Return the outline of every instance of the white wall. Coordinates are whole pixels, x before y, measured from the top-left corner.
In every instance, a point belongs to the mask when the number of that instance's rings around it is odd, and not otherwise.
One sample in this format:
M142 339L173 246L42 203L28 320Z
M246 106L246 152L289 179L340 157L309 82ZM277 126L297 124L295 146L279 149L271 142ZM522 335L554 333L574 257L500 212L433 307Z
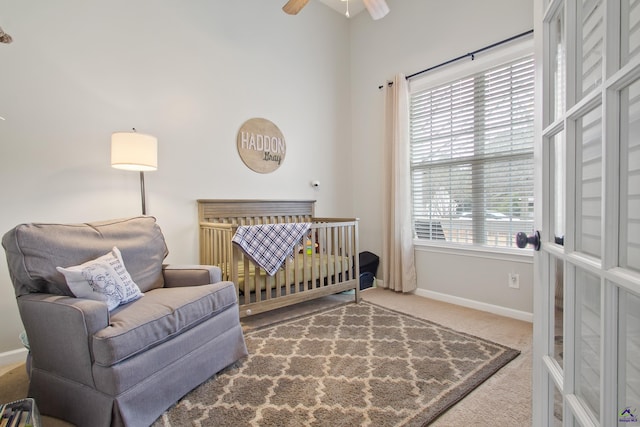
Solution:
M533 28L533 0L387 0L391 11L383 20L373 22L366 14L358 15L351 23L351 51L352 131L355 183L354 202L361 220L360 224L361 248L381 255L382 201L380 190L383 186L382 168L383 92L377 88L398 73L411 74L528 30ZM466 254L440 250L418 249L416 253L419 293L446 297L464 304L464 299L471 299L486 307L494 306L525 313L532 313L532 257L477 257L477 251ZM520 272L520 289L516 291L507 287L510 272Z
M315 198L317 215L360 216L361 249L381 254L381 229L382 93L377 87L398 72L411 73L528 29L532 28L532 0L387 0L392 12L381 21L372 21L365 11L350 21L314 0L297 17L286 16L281 10L283 1L159 0L55 0L0 0L0 26L15 38L11 45L0 45L0 116L7 118L0 122L0 235L22 221L79 222L140 214L138 174L109 167L109 134L133 128L159 137L159 170L146 175L148 212L157 217L167 239L172 263L197 263L196 198ZM419 288L477 298L491 304L515 305L516 310L530 311L530 267L521 270L522 298L504 298L507 271L522 267L510 262L470 263L469 276L448 274L467 261L462 257L417 251ZM287 141L287 156L282 167L272 174L258 175L244 166L235 150L237 128L250 117L265 117L278 124ZM0 262L0 353L19 348L18 333L22 330L5 262ZM308 183L315 178L321 181L322 189L316 193ZM504 283L495 283L486 266L498 277L505 275Z
M317 199L316 213L322 216L354 216L351 202L349 131L350 127L348 20L318 2L312 2L296 17L282 13L283 1L141 0L132 1L40 0L22 1L0 0L0 26L15 39L11 45L0 45L0 117L0 169L0 235L21 222L81 222L141 214L138 174L110 168L110 133L132 129L159 137L159 170L146 174L148 214L155 215L165 234L170 252L168 263L197 263L197 198L254 198ZM245 167L236 151L236 134L242 122L253 117L264 117L277 124L287 140L287 156L280 169L270 174L260 175ZM21 347L17 335L22 329L5 261L0 263L0 353ZM323 184L319 192L311 188L310 181L317 179Z

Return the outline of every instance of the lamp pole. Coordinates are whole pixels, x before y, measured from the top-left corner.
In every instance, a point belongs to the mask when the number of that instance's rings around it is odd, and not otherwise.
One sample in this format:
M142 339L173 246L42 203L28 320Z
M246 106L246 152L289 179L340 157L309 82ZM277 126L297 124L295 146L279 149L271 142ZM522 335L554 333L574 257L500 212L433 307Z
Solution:
M145 196L146 190L145 192L144 172L140 170L140 178L141 194L142 210L142 214L146 216L146 209Z

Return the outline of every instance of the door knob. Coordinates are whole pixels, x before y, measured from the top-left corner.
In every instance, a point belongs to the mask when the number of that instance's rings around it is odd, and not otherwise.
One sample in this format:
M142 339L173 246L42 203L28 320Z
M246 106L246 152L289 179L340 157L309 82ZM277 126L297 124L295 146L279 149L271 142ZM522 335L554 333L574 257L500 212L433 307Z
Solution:
M531 236L527 236L527 234L523 232L516 233L516 245L520 248L525 248L529 243L533 246L536 251L539 251L541 246L540 235L539 231L536 230Z

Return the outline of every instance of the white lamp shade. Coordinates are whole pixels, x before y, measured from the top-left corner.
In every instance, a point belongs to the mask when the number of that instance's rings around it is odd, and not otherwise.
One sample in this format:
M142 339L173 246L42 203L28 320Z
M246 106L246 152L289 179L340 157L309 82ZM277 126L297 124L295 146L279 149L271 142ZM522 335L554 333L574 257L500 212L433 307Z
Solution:
M363 0L364 4L371 16L373 20L377 20L382 18L389 13L389 8L385 0Z
M113 168L137 171L152 171L157 170L157 138L152 136L135 132L117 132L112 134L111 141L111 165Z

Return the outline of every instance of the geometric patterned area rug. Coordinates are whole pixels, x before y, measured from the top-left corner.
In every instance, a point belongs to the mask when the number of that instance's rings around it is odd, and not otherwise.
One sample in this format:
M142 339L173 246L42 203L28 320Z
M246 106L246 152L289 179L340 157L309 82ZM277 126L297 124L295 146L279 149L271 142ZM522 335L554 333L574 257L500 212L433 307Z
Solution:
M427 425L518 355L519 351L470 335L368 303L348 304L248 332L244 335L250 355L215 376L185 396L154 423L153 427L204 426L420 426Z

